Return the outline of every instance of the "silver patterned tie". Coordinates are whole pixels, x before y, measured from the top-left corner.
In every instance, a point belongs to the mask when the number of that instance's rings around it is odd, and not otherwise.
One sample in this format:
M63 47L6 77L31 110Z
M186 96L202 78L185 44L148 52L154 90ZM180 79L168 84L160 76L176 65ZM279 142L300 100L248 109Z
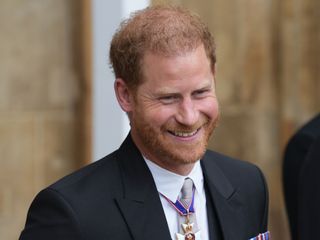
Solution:
M180 216L178 217L179 229L179 233L176 234L176 239L185 239L189 240L195 239L195 235L194 233L198 231L198 225L197 225L195 213L189 213L188 216ZM192 179L188 178L186 178L182 187L181 192L181 196L179 200L187 209L189 207L192 201L193 197L193 191L194 185Z

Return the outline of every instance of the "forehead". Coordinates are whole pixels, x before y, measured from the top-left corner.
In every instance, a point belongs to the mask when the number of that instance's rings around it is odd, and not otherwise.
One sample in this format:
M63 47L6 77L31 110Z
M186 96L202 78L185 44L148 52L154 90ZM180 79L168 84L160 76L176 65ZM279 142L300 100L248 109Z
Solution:
M146 52L143 58L142 63L142 68L143 82L150 81L154 82L155 85L159 82L164 82L168 83L171 80L189 80L196 77L203 78L213 74L211 67L210 61L205 52L203 45L201 45L196 48L190 51L180 53L173 56L168 56L156 53L150 52Z

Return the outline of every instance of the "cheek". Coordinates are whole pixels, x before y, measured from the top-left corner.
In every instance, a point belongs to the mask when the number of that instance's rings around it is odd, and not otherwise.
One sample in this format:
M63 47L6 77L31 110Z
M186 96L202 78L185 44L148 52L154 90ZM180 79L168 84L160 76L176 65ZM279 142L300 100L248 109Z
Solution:
M201 112L210 118L215 119L219 114L219 107L218 103L216 99L212 100L213 99L206 101L201 104L200 109Z
M146 117L151 125L158 127L160 127L164 125L170 121L170 119L172 119L174 115L174 111L172 108L166 107L160 107L155 109L154 108L151 112L150 110L146 116Z

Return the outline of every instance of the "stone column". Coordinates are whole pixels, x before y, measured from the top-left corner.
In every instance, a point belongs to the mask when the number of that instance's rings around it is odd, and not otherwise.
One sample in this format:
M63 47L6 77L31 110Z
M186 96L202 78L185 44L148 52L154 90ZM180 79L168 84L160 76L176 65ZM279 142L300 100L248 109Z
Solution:
M83 118L79 113L79 100L82 96L81 80L77 63L79 54L78 38L79 16L77 1L45 1L31 0L25 1L6 0L1 1L0 16L0 113L0 239L12 240L17 239L25 221L27 210L34 196L40 189L78 167L80 163L79 157L82 153L78 119Z

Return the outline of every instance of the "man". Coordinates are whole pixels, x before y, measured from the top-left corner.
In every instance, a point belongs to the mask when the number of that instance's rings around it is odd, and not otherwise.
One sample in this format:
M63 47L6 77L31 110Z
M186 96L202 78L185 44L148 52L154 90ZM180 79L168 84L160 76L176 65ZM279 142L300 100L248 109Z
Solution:
M316 239L318 236L318 230L320 222L320 208L319 204L320 196L320 177L319 173L320 161L320 114L318 114L304 125L290 138L285 151L283 165L283 183L286 206L290 225L291 236L292 240L303 239Z
M114 87L120 107L128 114L131 130L127 138L117 151L61 180L39 193L31 205L28 215L26 226L21 235L20 240L53 239L110 239L114 240L145 239L216 239L249 239L267 231L268 198L266 185L261 171L251 164L232 159L212 151L206 151L207 142L217 123L219 115L219 108L215 90L215 46L211 34L199 18L180 8L158 6L138 11L122 24L114 36L110 47L110 60L116 76Z

